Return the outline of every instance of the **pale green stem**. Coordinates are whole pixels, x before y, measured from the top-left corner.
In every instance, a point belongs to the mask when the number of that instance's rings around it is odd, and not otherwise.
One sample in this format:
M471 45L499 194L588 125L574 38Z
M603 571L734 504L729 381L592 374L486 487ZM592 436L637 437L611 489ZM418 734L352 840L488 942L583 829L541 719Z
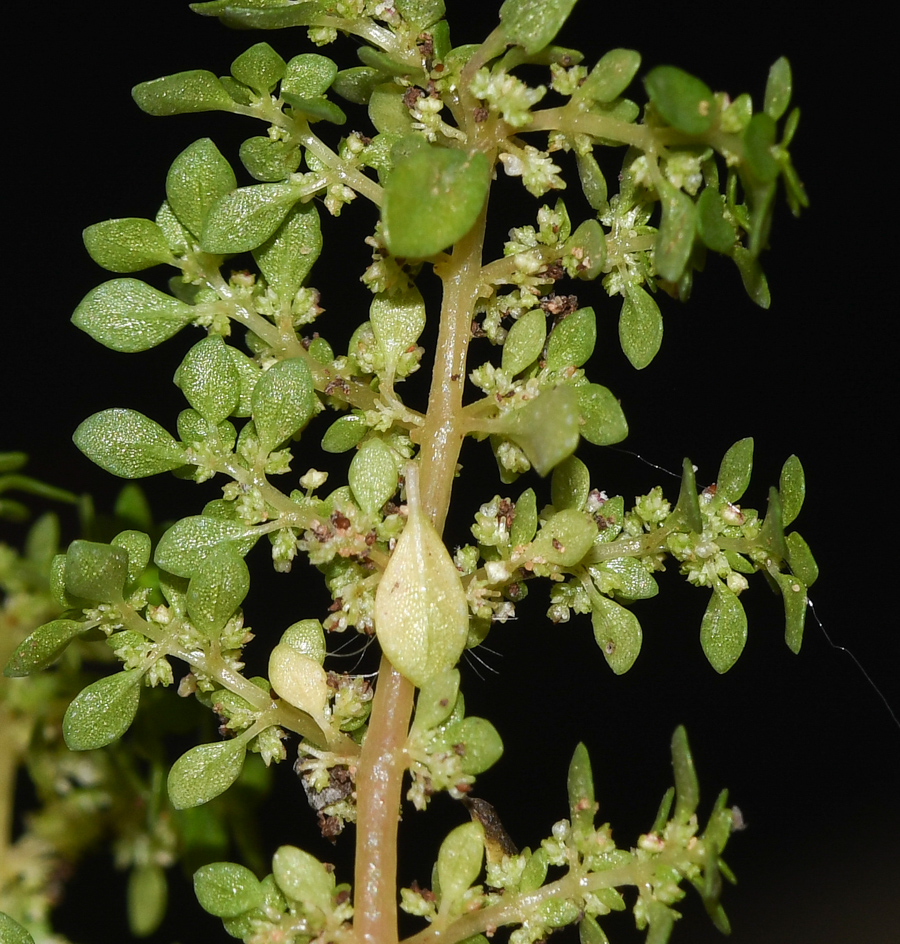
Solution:
M624 866L580 876L571 872L557 881L548 884L533 892L507 896L498 904L464 915L445 928L432 926L404 940L401 944L452 944L480 933L490 934L498 928L511 924L518 924L543 903L553 899L568 899L577 901L587 893L607 888L616 888L629 885L640 887L646 884L659 869L669 866L683 866L686 857L698 863L703 862L707 852L699 843L693 855L682 846L676 846L646 860L636 860Z
M358 764L356 781L357 803L357 829L354 894L354 930L358 944L390 944L397 941L397 838L403 774L406 768L404 749L413 705L414 686L394 669L383 656L367 732Z
M407 765L405 749L413 702L414 686L382 658L379 680L357 772L357 826L354 927L359 944L390 944L397 941L397 833L403 775ZM462 400L472 313L481 285L481 259L486 217L486 205L473 229L455 246L452 256L435 269L445 284L437 349L425 425L413 431L413 437L420 445L420 482L422 507L428 512L438 532L444 527L463 434L461 427Z

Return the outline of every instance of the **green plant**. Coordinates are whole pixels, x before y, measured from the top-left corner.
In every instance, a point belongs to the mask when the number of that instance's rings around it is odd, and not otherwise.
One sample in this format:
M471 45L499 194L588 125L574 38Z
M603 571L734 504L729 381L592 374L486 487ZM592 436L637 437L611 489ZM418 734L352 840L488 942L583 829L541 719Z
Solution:
M359 65L341 71L324 55L304 52L287 62L264 42L239 57L224 80L199 70L139 85L134 98L150 114L221 110L262 119L269 132L244 142L240 160L257 183L239 188L232 167L208 138L179 154L166 178L166 201L155 220L112 220L87 228L84 241L96 262L122 275L163 263L180 270L165 293L131 277L113 279L88 294L74 314L75 324L115 351L146 351L195 323L208 334L187 352L174 379L190 405L178 417L176 438L140 412L117 408L92 415L75 432L77 446L106 470L130 479L169 471L200 482L224 475L223 495L152 540L151 529L124 528L109 541L79 540L51 563L51 589L65 615L36 629L10 659L6 674L26 675L52 661L69 640L103 633L125 668L92 683L70 704L62 726L70 748L94 751L120 739L137 713L144 689L173 682L172 656L189 666L178 687L220 716L225 739L193 746L168 773L168 800L177 811L200 809L240 779L248 749L269 764L286 759L285 736L300 736L298 769L325 834L356 821L358 855L352 893L306 852L282 845L262 883L242 865L207 862L195 874L200 903L243 939L396 940L396 813L409 769L408 799L420 809L440 790L463 799L503 749L491 722L465 715L456 662L514 613L532 578L550 578L552 620L589 613L600 650L614 673L627 672L640 651L642 631L631 604L658 592L652 575L672 556L691 582L711 589L700 638L713 668L724 673L741 654L747 625L738 596L760 569L784 597L788 644L797 651L815 565L802 537L783 534L803 503L803 469L790 458L763 516L737 505L749 480L753 442L741 439L725 454L715 486L699 490L688 460L674 504L657 488L630 506L595 489L587 466L573 454L580 438L601 446L622 441L628 426L614 394L584 374L597 337L595 312L555 283L602 280L626 356L637 369L650 364L662 340L658 289L685 300L708 251L731 257L753 299L769 304L758 255L767 242L776 185L782 178L793 210L806 202L786 152L798 118L787 111L792 79L785 59L772 66L762 111L755 112L747 95L731 101L674 67L656 67L643 78L650 103L643 112L624 93L641 66L637 52L616 49L588 69L577 52L551 45L574 2L506 0L498 28L481 45L452 48L441 2L292 4L261 1L239 10L219 1L196 8L242 26L308 26L317 44L344 32L364 40ZM401 907L432 922L414 937L461 940L510 923L520 943L577 922L585 941L605 940L596 919L623 905L617 886L637 885L636 919L655 943L668 937L683 879L696 883L716 923L727 926L719 899L721 853L734 821L723 794L698 834L697 789L683 728L673 737L676 788L635 850L617 849L606 826L595 828L592 778L585 749L577 748L569 772L570 817L534 851L513 852L483 801L469 801L472 822L452 831L441 845L431 889L403 889ZM358 196L381 208L365 282L373 293L366 321L353 325L342 356L317 332L328 289L309 287L322 243L318 204L337 216ZM273 641L266 678L241 675L249 550L265 536L277 571L288 572L301 551L322 571L334 602L324 624L306 617L282 632L254 616L255 632ZM441 539L464 436L490 442L503 486L475 511L474 542L450 554ZM354 630L376 638L386 654L377 683L323 669L327 634ZM500 169L536 198L496 256L486 246L487 196ZM434 285L441 291L430 391L422 410L400 397L397 386L418 370ZM326 454L352 453L347 484L331 490L307 444L319 435ZM367 110L376 133L324 143L346 117L331 93ZM596 148L626 145L618 193L610 193ZM555 191L578 180L588 205L578 226ZM538 483L510 486L532 468L551 479L547 495ZM142 863L148 884L160 896L159 861ZM526 84L536 66L550 70L549 87ZM277 488L295 462L301 489Z

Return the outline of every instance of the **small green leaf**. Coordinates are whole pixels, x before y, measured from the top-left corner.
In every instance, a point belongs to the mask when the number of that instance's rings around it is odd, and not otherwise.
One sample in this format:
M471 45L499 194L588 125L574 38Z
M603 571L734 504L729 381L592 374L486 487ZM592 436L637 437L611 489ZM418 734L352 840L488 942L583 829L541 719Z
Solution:
M579 398L580 426L580 435L589 442L598 445L611 445L622 441L627 437L628 427L626 418L618 401L608 388L598 384L587 384L576 387Z
M608 206L608 189L604 175L592 153L583 154L577 153L576 158L580 182L586 199L591 207L599 212L605 211Z
M452 745L461 758L461 765L464 773L475 776L490 768L499 760L503 752L503 743L495 727L488 720L478 717L468 717L450 725L444 733L444 739Z
M139 84L132 89L132 98L144 112L156 116L161 116L217 110L232 111L234 102L218 78L211 72L204 70L191 70L163 77Z
M670 66L657 66L644 79L645 88L656 111L671 126L689 135L701 135L708 131L712 124L714 109L714 97L708 86L700 80L676 67Z
M684 273L692 251L696 229L696 212L694 203L688 195L672 186L659 184L662 217L654 250L654 265L661 278L671 282L678 282Z
M383 439L374 438L366 441L352 459L348 475L348 481L355 499L364 512L374 516L379 515L383 506L395 493L398 487L398 471L396 455Z
M236 189L224 195L212 206L204 223L201 240L203 250L210 253L229 254L257 249L271 237L283 223L291 209L303 196L303 189L295 184L283 182L258 184Z
M522 314L510 329L503 345L501 367L511 378L531 365L541 355L546 339L546 316L541 308L533 308Z
M66 555L65 577L66 591L73 596L100 602L117 602L122 600L123 588L128 575L128 553L124 548L90 541L76 540L70 546Z
M722 197L714 188L706 186L697 201L697 216L696 220L697 232L703 242L710 250L725 254L730 253L734 246L737 238L737 232L735 226L724 217L724 201Z
M281 181L297 171L302 160L302 150L291 142L271 139L264 136L256 136L245 140L240 147L239 154L240 159L246 169L255 179L265 182L274 182Z
M34 939L30 933L21 925L4 912L0 912L0 939L6 944L35 944Z
M593 777L589 755L586 746L580 742L576 747L568 769L567 782L567 789L571 824L573 829L582 836L592 833L596 808Z
M376 339L384 354L385 362L385 372L390 378L395 374L400 357L415 345L425 326L426 320L426 310L424 300L420 292L414 285L410 284L405 290L392 293L380 293L375 295L370 306L370 320Z
M150 561L152 545L149 535L143 532L135 530L126 530L115 536L110 543L115 547L122 548L127 552L128 560L126 587L130 587L140 578Z
M766 83L766 91L763 109L768 116L776 121L785 113L791 102L791 88L792 84L790 64L783 55L780 59L776 59L769 71L769 77Z
M560 462L572 453L577 448L579 433L579 399L577 389L566 385L542 393L518 409L507 414L501 419L498 432L506 435L521 447L538 474L545 476Z
M505 0L500 9L500 17L504 30L504 37L507 42L520 46L530 55L538 53L552 41L568 18L577 0Z
M74 444L93 462L113 474L123 478L138 478L172 470L186 463L185 451L166 430L142 414L128 409L109 409L92 415L80 424L73 435Z
M252 396L252 414L261 447L265 452L269 452L305 427L319 406L310 370L302 356L278 362L260 376L255 385Z
M562 509L552 516L542 527L533 543L534 554L554 564L564 567L573 567L584 559L597 536L597 527L595 521L582 510L570 507Z
M336 104L323 97L311 98L305 98L294 95L287 91L282 91L281 98L290 105L294 112L302 115L308 120L314 122L324 120L340 125L346 123L347 117L343 110Z
M781 471L779 483L779 491L782 507L782 522L785 527L794 521L801 510L805 497L805 474L801 463L796 455L791 455L786 461Z
M168 776L167 787L170 800L175 809L180 810L202 805L227 790L238 778L243 768L246 746L240 738L227 741L196 746L181 756L172 767Z
M484 854L484 832L481 824L473 821L459 826L450 832L441 845L436 864L438 883L441 893L440 911L446 914L461 904L464 894L476 881L481 870Z
M83 622L67 619L58 619L40 626L21 642L9 659L2 673L7 677L25 677L50 665L57 660L73 639L87 628Z
M384 74L378 69L367 66L359 66L338 71L332 86L332 90L343 98L355 104L364 105L370 101L374 88L380 83L384 81Z
M591 916L585 916L579 923L579 938L580 944L609 944L609 939L600 927L595 918Z
M579 88L576 94L578 98L583 98L602 103L609 103L622 94L633 79L641 63L641 55L634 50L618 48L609 51L603 56Z
M659 307L649 293L640 286L635 285L627 287L619 321L619 337L623 352L636 369L643 369L651 362L660 348L663 332L663 322Z
M793 575L778 573L775 578L782 595L785 614L785 641L790 650L796 654L800 651L803 636L806 612L808 605L807 587L802 580Z
M776 139L776 125L774 119L765 113L755 113L742 134L746 162L755 177L763 183L771 183L776 180L780 172L780 165L772 152Z
M700 534L703 529L703 518L701 512L697 490L695 470L690 460L685 458L682 463L682 476L679 497L675 507L667 521L674 527Z
M735 443L728 449L721 462L716 482L716 495L728 502L736 502L741 498L749 484L752 472L754 439L748 437Z
M194 142L178 155L168 171L166 182L167 201L179 222L197 238L201 235L205 221L213 205L222 197L236 188L237 184L232 168L211 140L206 138Z
M260 95L271 93L285 75L287 68L285 61L268 43L262 42L251 47L234 60L230 69L232 76L239 82L251 88Z
M595 639L611 669L619 676L630 669L639 654L642 643L642 630L639 622L632 612L610 599L596 592L591 592L592 622Z
M155 932L165 917L168 899L168 888L164 868L153 862L135 866L130 873L127 888L127 907L129 930L136 937L145 937Z
M238 521L201 515L180 519L164 533L156 549L154 560L158 567L180 577L191 578L200 570L206 557L221 545L230 545L240 555L246 554L256 541L259 536Z
M295 203L281 225L267 241L253 251L253 255L268 283L275 290L283 304L291 302L321 253L323 244L318 213L314 203Z
M66 744L72 751L91 750L104 747L121 737L131 725L139 706L142 669L132 669L102 678L83 689L69 705L64 716L62 729Z
M238 404L240 393L240 378L236 367L221 336L213 334L195 344L188 352L175 373L174 382L182 391L193 408L210 423L218 424L230 416Z
M201 907L210 914L222 918L232 918L262 905L264 896L261 884L254 874L243 865L227 862L215 862L203 866L196 871L193 878L195 894Z
M101 266L114 272L127 273L138 271L162 263L174 264L174 258L160 227L151 220L136 218L111 219L88 227L83 232L83 240L90 257Z
M537 528L538 520L535 490L528 488L520 495L515 505L515 516L510 531L510 544L512 548L530 543L533 539Z
M586 465L574 455L569 457L553 469L551 481L551 502L557 511L568 508L575 509L581 511L586 503L590 489L590 473Z
M268 665L268 677L273 690L283 699L315 719L321 719L324 715L329 693L327 674L318 661L288 645L280 643L271 650Z
M382 206L382 217L386 242L393 255L406 258L427 258L462 239L474 225L483 207L490 184L490 166L486 155L479 151L469 154L457 149L427 146L419 148L397 163L386 182Z
M329 915L333 909L333 897L335 885L334 875L317 859L308 853L296 847L286 845L279 847L273 857L273 876L279 888L288 899L303 903L304 909L317 910L324 915Z
M781 502L778 490L773 487L769 491L766 515L758 534L758 541L759 545L768 549L769 553L780 560L788 560L788 550L785 542Z
M113 350L130 353L150 349L173 336L194 319L197 313L193 307L159 291L141 281L129 278L121 278L108 281L90 291L79 304L72 317L72 323L103 345Z
M736 245L731 252L731 256L739 270L744 288L751 300L761 308L768 309L771 302L771 298L766 277L755 255L749 250L742 246Z
M605 233L597 220L590 219L581 223L564 245L564 263L573 277L585 280L593 280L600 276L606 267L608 252ZM571 256L574 262L574 273L570 265L567 256Z
M727 672L741 655L747 639L747 621L745 612L737 596L718 579L713 586L713 593L701 623L700 639L703 650L712 667L720 674Z
M596 318L593 308L585 307L572 312L556 325L550 334L547 344L546 366L552 370L558 370L569 366L580 367L587 361L593 352L596 342Z
M818 566L807 543L798 532L792 532L786 536L786 543L788 551L788 560L792 573L802 581L806 587L811 587L817 579L819 573Z
M614 558L598 564L592 564L589 568L592 577L604 591L612 590L617 599L629 602L641 599L648 599L657 595L659 590L657 583L636 558Z
M220 544L209 551L191 577L186 602L188 613L196 628L210 638L215 639L244 600L249 590L250 582L249 571L245 562L232 545Z
M351 413L341 417L332 424L326 432L322 441L322 450L331 453L343 453L355 447L365 435L368 429L363 416Z
M292 58L287 65L286 72L282 85L282 92L286 91L297 97L311 99L322 96L331 86L338 72L337 66L330 58L314 53L303 53Z
M420 30L424 30L433 25L445 15L445 0L396 0L395 6L405 20Z
M696 811L699 801L699 783L694 766L685 728L679 725L673 734L671 745L672 761L674 773L676 797L674 816L677 822L685 824Z
M449 718L456 704L459 692L460 674L457 669L451 668L437 674L422 687L417 697L414 724L416 730L423 732L436 728Z

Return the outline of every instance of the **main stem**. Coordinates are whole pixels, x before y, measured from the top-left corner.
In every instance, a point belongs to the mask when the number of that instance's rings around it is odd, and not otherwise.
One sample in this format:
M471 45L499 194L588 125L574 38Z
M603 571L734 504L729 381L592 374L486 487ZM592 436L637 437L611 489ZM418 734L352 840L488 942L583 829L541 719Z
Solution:
M355 880L354 928L359 944L393 944L398 940L397 917L397 837L403 775L406 768L405 746L413 704L414 686L383 657L367 733L356 774L357 826ZM422 507L430 514L436 530L443 531L463 436L462 401L473 308L479 294L486 205L474 227L455 247L449 262L438 273L445 283L436 356L425 425L412 433L420 445L420 487Z

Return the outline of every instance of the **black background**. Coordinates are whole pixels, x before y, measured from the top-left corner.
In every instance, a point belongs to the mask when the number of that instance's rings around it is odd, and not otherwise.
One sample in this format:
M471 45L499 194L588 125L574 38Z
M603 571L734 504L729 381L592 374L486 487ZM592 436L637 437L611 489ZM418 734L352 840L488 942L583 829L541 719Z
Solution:
M755 436L757 466L745 504L760 506L787 455L797 452L807 471L808 499L797 524L818 557L822 576L810 595L830 637L853 652L898 712L898 624L892 574L897 461L894 182L888 76L894 53L869 4L857 4L852 14L802 13L792 7L638 4L634 9L582 0L559 42L584 49L589 66L613 45L642 51L642 72L659 63L679 64L717 88L761 98L768 67L780 54L790 57L803 116L793 152L813 206L798 220L779 210L765 263L774 302L766 312L746 300L734 267L712 260L687 306L662 298L666 334L660 356L640 374L629 367L616 343L616 304L589 284L578 294L597 309L600 335L592 375L620 396L632 430L625 447L670 470L690 455L702 484L713 480L723 451L739 437ZM590 747L602 817L624 845L648 827L670 778L667 742L676 723L687 724L707 806L725 785L749 824L728 850L740 884L725 893L736 944L866 941L887 944L897 923L899 726L849 657L831 646L812 618L799 657L784 647L780 602L758 578L746 596L751 630L746 652L731 673L719 678L702 657L697 634L707 595L669 574L659 597L638 606L646 641L633 672L614 679L594 646L587 616L556 627L544 620L545 598L538 590L519 608L519 620L493 630L480 664L463 668L468 709L494 720L508 747L503 761L479 780L478 793L494 803L517 843L534 846L565 813L565 766L579 738ZM301 30L245 35L193 15L182 3L134 4L84 0L55 9L18 7L10 32L22 40L22 63L7 79L7 266L1 382L6 419L1 446L30 452L32 473L75 490L90 490L107 511L120 484L91 466L70 441L79 420L110 405L138 408L172 430L180 405L169 379L194 336L188 333L147 354L109 353L68 324L69 313L88 290L109 276L90 262L79 240L82 227L105 218L155 215L170 161L195 138L210 135L236 167L239 141L262 131L240 117L211 114L156 120L137 111L128 92L136 82L184 69L207 68L220 74L250 43L266 38L285 58L310 48ZM326 249L310 280L323 292L322 334L341 339L364 317L369 297L356 278L368 261L367 249L338 234L375 215L360 199L337 221L325 220ZM102 859L91 860L61 913L69 935L87 944L123 939L124 908ZM280 581L264 575L246 607L262 647L293 619L323 613L316 575L301 565ZM351 836L334 850L317 837L301 793L285 765L265 833L270 853L281 842L303 845L327 860L345 862ZM659 482L674 499L679 483L631 455L584 445L595 485L629 500ZM410 837L400 879L427 882L442 831L466 818L446 797L437 798L432 815L407 812L400 831ZM460 542L476 507L503 489L488 455L472 446L462 456L479 489L464 486L450 515ZM228 941L217 921L206 921L195 904L179 899L155 942ZM154 506L168 516L193 513L214 493L165 476L147 483ZM500 3L448 2L454 43L476 41L488 31ZM537 204L519 189L499 199L496 254L506 226L532 223ZM691 895L673 941L719 941ZM626 916L606 926L613 942L638 940ZM349 42L322 51L352 65ZM295 475L318 463L314 451L294 463Z

